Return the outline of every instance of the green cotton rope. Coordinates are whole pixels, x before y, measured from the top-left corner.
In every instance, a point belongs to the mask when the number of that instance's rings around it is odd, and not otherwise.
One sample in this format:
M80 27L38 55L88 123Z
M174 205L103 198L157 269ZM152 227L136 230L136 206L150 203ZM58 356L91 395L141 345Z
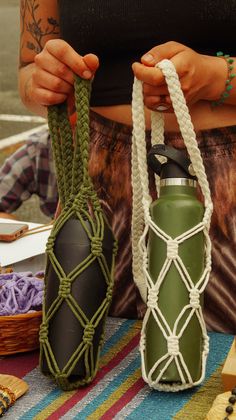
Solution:
M53 267L59 281L58 295L46 312L44 298L42 323L40 329L40 364L42 367L42 356L44 355L51 375L62 389L71 390L91 382L97 372L99 356L94 361L93 350L93 339L96 328L103 317L106 316L111 302L113 285L114 260L117 248L116 240L114 242L111 269L109 269L103 250L104 228L104 217L99 200L88 172L89 148L89 105L91 82L75 76L75 99L77 118L76 130L73 135L67 112L67 104L48 107L48 121L52 142L53 154L55 162L60 202L62 210L60 215L55 222L46 246L47 262L45 277L45 297L47 293L47 276L49 264ZM49 340L49 324L61 305L66 303L83 329L83 339L64 367L60 370L52 350ZM55 242L58 234L64 225L72 217L78 219L83 227L91 243L91 254L69 273L65 273L54 252ZM107 286L106 297L92 318L89 320L70 292L74 280L90 266L97 259ZM70 377L75 367L82 357L84 357L86 375L75 382L70 382ZM104 330L99 341L98 356L104 339Z

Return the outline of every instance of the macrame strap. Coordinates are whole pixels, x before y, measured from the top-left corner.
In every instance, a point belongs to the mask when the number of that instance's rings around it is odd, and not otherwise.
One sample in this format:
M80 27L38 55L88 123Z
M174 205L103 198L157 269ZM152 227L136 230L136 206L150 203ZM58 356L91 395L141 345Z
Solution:
M185 363L179 351L179 340L192 316L196 313L201 326L204 344L202 355L202 374L200 380L195 385L201 382L205 373L205 366L208 349L208 340L199 299L207 284L211 267L211 243L208 235L211 215L213 209L209 187L191 119L174 65L168 60L164 60L157 64L164 75L183 139L204 197L205 205L203 220L196 226L174 239L158 227L151 218L150 212L151 196L150 198L147 164L145 133L145 122L142 85L140 81L134 79L132 106L133 119L132 164L133 205L132 226L133 270L134 278L143 299L147 304L147 311L143 323L140 345L143 377L150 386L162 390L175 391L193 386L193 381ZM158 304L158 291L169 269L171 264L175 264L181 278L190 296L190 302L183 310L172 331L164 319ZM148 374L145 368L145 342L146 338L145 330L151 312L167 342L166 366L156 380L152 380L152 374L163 360L158 360ZM178 254L178 245L199 232L204 233L206 247L205 254L205 268L201 277L195 286ZM150 229L167 244L167 257L156 283L152 281L148 271L147 234ZM174 386L160 384L161 376L173 359L175 362L183 384ZM152 124L152 144L164 142L164 128L163 117L161 113L152 112L151 118ZM187 309L192 309L191 313L177 337L175 333L177 324ZM158 191L158 179L157 181L157 193Z
M73 389L90 382L95 375L98 367L98 358L94 361L93 341L96 329L101 321L106 315L112 298L114 259L117 247L116 242L112 242L112 258L111 267L109 267L103 252L103 245L105 225L105 221L101 206L88 172L89 148L89 103L91 86L91 82L75 77L75 99L77 118L75 133L72 132L68 116L66 104L59 105L50 107L48 111L48 121L52 139L53 153L55 162L60 202L62 210L60 215L55 222L47 244L47 267L45 277L45 296L47 296L47 279L49 266L53 267L59 282L58 295L47 310L44 301L43 312L43 322L40 329L41 363L43 353L51 374L56 380L59 386L66 390ZM69 306L83 331L83 338L79 346L71 356L64 368L60 370L53 352L49 338L49 323L61 308L62 304ZM54 252L56 238L67 221L71 219L78 219L91 243L91 254L69 273L65 273ZM72 293L72 284L82 273L92 265L94 261L98 262L107 290L105 298L91 319L88 319L87 315L78 304ZM74 368L79 362L83 357L86 372L84 377L71 384L70 379ZM102 332L99 344L98 355L102 344L104 336Z

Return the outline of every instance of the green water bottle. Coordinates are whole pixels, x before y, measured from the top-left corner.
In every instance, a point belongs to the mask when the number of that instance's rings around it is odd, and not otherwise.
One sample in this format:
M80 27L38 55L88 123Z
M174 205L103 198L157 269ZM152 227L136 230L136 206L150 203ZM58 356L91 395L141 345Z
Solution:
M197 182L193 174L191 162L183 152L166 145L155 145L150 151L148 157L148 163L151 169L160 176L160 196L151 206L150 210L152 219L158 227L173 239L178 237L201 222L205 211L203 205L196 196ZM183 308L190 303L189 291L183 281L173 261L159 288L158 306L171 331L174 332L174 325ZM179 351L182 355L193 382L200 379L202 371L202 355L203 341L201 325L195 311L178 341ZM194 285L198 282L204 270L204 233L200 231L178 245L178 252ZM168 353L168 345L162 330L165 326L162 319L160 327L151 313L146 326L146 341L145 360L147 375L156 362ZM149 271L152 281L156 282L167 256L167 244L150 229L148 244L148 263ZM175 357L161 375L160 383L167 384L182 383ZM191 307L184 314L174 334L178 336L190 313ZM155 381L166 364L166 358L156 368L152 373L151 379ZM167 160L165 164L161 164L156 155L166 156ZM184 379L187 383L189 379L184 372ZM203 303L201 295L200 300L201 307Z

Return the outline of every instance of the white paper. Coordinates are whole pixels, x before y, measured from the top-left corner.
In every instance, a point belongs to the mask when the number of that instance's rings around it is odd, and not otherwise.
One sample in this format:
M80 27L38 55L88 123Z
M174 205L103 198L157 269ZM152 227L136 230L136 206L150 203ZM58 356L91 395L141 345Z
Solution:
M43 232L40 232L29 235L18 239L12 242L8 243L4 242L0 242L0 265L3 267L14 264L14 263L39 255L44 254L45 252L47 240L51 232L51 228ZM30 229L37 227L43 226L44 225L33 223L25 222L2 218L0 218L0 222L15 223L24 223L28 225Z

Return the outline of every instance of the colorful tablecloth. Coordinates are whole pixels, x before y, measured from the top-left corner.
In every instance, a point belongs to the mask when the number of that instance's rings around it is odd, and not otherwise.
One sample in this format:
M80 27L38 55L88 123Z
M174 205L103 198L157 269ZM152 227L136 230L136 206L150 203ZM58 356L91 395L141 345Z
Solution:
M140 368L139 341L141 322L129 320L109 318L107 322L105 344L103 348L100 364L100 369L95 379L91 385L72 392L64 392L57 388L51 380L40 373L38 366L38 351L14 356L5 357L0 359L0 372L15 375L26 380L29 386L29 392L15 403L3 417L7 420L13 420L20 419L24 420L35 419L39 420L46 419L54 420L59 419L67 420L72 419L89 419L93 420L98 419L108 420L113 419L156 420L182 419L203 420L211 405L216 395L222 392L222 387L220 374L222 366L233 340L233 336L216 333L209 333L210 339L210 351L207 364L206 378L202 386L179 393L167 393L151 390L142 378Z

